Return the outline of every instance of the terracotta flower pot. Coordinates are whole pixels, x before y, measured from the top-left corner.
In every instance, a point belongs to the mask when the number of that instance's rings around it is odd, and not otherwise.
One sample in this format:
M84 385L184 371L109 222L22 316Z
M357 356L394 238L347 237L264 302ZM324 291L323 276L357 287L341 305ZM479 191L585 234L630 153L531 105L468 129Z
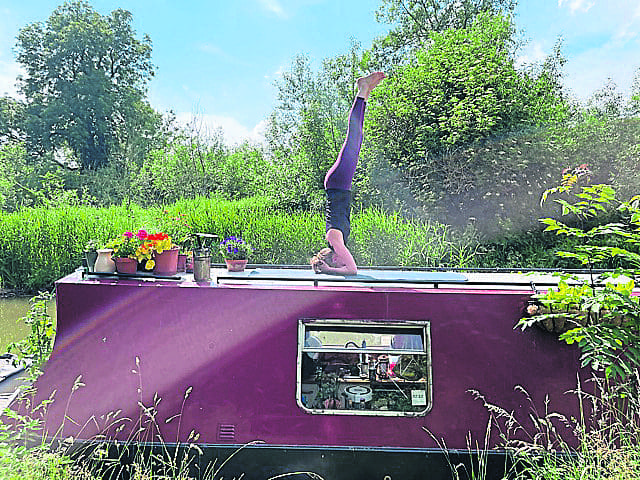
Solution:
M227 266L227 270L230 272L243 272L249 260L245 259L240 260L238 259L225 259L225 262Z
M194 259L193 252L191 252L187 254L186 263L186 272L189 273L193 273L194 271Z
M123 258L118 257L114 258L116 269L117 273L130 274L135 274L137 271L137 265L138 263L136 259L125 257Z
M177 247L169 250L165 250L161 253L154 253L155 266L153 270L154 274L162 276L170 276L175 275L177 271L179 248Z
M178 258L177 269L178 272L186 272L187 254L178 254Z

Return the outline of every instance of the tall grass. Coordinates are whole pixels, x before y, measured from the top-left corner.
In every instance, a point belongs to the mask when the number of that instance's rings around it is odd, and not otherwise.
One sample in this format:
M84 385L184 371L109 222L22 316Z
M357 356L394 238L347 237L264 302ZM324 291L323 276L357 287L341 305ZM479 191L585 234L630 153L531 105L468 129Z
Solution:
M544 411L539 413L523 387L516 387L530 404L530 410L527 418L517 418L514 413L487 401L485 397L477 392L471 392L483 402L490 415L490 427L499 440L497 447L509 453L512 466L505 471L504 479L515 480L640 480L640 399L638 395L639 376L638 371L627 383L613 385L598 375L591 379L595 386L592 393L585 392L579 384L574 394L580 407L580 418L568 418L562 413L549 410L549 398L545 402ZM480 455L474 472L481 470L484 456ZM459 479L457 466L452 465L452 478ZM468 478L487 480L492 478L474 474ZM485 440L484 453L491 447Z
M525 480L531 478L541 478L551 480L640 480L640 399L638 395L639 374L636 369L635 376L621 384L612 385L603 377L594 377L596 394L579 393L592 411L588 422L571 419L579 445L572 451L573 455L558 455L555 451L544 450L540 451L522 450L518 458L528 475L520 474L515 480Z
M363 265L390 265L424 267L467 267L472 265L476 249L475 240L457 235L446 225L412 219L408 221L396 213L388 214L376 208L369 208L355 214L352 237L355 245L354 256Z
M181 200L164 208L146 208L133 204L103 208L83 206L62 206L55 208L27 208L11 214L0 214L0 278L4 288L28 292L51 289L55 281L81 265L84 247L91 238L103 244L125 231L144 228L151 232L169 229L169 218L179 213L184 214L192 232L214 233L222 239L232 235L241 236L256 248L251 263L307 265L312 254L324 246L325 223L323 213L281 211L274 202L263 198L252 198L235 201L201 197L193 200ZM446 226L414 220L406 220L395 214L389 215L376 208L369 208L353 214L350 246L359 265L442 266L468 266L472 260L475 249L473 240L455 236ZM214 257L214 261L222 262L222 258Z
M141 224L148 224L154 217L155 211L143 209L134 205L105 208L95 208L84 206L70 206L64 205L56 208L27 208L11 214L4 213L0 217L0 277L3 287L28 292L51 289L54 281L72 271L81 264L84 247L89 239L95 238L104 244L110 238Z

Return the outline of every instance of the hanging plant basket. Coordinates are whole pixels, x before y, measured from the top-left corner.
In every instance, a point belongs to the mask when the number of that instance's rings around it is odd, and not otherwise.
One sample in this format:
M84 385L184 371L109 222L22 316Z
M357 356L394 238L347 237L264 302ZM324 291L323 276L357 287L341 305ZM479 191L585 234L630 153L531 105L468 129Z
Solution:
M527 305L525 313L530 320L528 323L536 326L548 332L561 334L578 327L587 325L593 315L591 312L583 311L578 309L568 308L555 310L536 302L532 302Z

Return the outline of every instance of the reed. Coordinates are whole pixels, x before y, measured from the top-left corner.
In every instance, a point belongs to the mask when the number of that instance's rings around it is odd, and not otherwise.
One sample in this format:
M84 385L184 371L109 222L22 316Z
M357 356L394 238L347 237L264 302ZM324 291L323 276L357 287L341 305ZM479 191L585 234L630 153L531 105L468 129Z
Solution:
M99 208L63 205L55 208L27 208L11 214L2 214L0 221L0 278L4 288L27 292L33 292L51 289L55 280L69 273L81 264L84 246L91 239L95 239L102 243L139 223L147 223L153 219L153 209L146 210L134 205Z
M523 395L525 404L529 403L529 411L525 418L518 418L516 414L488 401L483 395L476 391L470 391L478 400L482 401L489 414L489 419L484 444L469 450L469 459L461 463L450 462L453 480L469 479L478 480L531 480L535 479L556 480L637 480L640 476L640 399L637 392L640 376L636 370L635 376L624 383L614 385L596 375L590 380L594 383L593 393L584 392L579 382L574 394L580 407L579 418L570 418L549 408L550 399L546 397L543 411L538 410L524 388L518 386L514 388ZM486 468L487 455L494 449L509 453L502 477L488 476ZM489 437L498 437L497 445L490 445Z
M232 235L241 236L255 248L250 263L308 265L309 258L324 245L324 215L319 212L290 211L282 210L271 200L259 197L230 201L214 197L201 197L191 200L181 200L163 208L157 207L146 208L133 204L101 208L65 205L54 208L26 208L11 214L0 214L0 278L4 288L31 293L51 289L55 280L70 273L82 264L83 248L91 238L103 244L125 231L143 228L149 231L162 231L168 228L168 217L183 213L191 231L215 234L221 239ZM473 239L456 236L444 225L403 218L397 214L387 214L376 208L368 208L354 213L352 220L352 237L349 244L359 265L440 266L469 266L473 259L476 247ZM214 261L222 262L222 258L214 257ZM165 209L170 215L162 214Z

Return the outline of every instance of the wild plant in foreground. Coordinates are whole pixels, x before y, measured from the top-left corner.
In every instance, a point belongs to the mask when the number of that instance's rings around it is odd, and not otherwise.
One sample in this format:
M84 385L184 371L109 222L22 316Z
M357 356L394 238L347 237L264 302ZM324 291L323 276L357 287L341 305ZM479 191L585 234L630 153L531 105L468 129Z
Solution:
M8 351L16 353L20 359L30 366L33 372L39 369L48 358L53 348L53 344L55 335L55 330L52 318L48 312L48 303L56 296L52 293L42 292L31 299L31 306L29 311L21 320L31 329L27 337L20 341L11 343L8 347Z
M564 274L558 289L534 296L543 306L551 311L562 312L576 326L562 334L560 338L569 344L576 343L582 352L581 363L603 373L607 378L630 387L634 384L627 382L640 367L640 298L634 294L635 277L640 270L640 255L637 251L640 240L640 195L635 196L628 201L622 202L616 199L614 189L607 185L583 186L578 193L571 191L575 183L569 175L563 185L543 192L542 203L551 195L557 195L555 202L561 205L563 215L572 216L580 224L574 227L552 218L540 219L547 226L546 231L578 239L583 243L568 252L556 252L559 257L576 259L591 272L587 279ZM618 263L624 267L596 278L593 269L604 262ZM614 209L619 217L618 222L592 226L592 222L599 221L598 216ZM525 329L543 317L522 318L518 324ZM599 239L605 239L615 245L599 245Z
M611 383L600 377L593 377L594 393L586 393L579 384L575 394L580 407L580 418L568 418L564 415L549 410L549 398L545 399L545 410L540 416L526 391L521 387L516 387L526 398L530 406L529 412L525 419L517 418L516 414L490 402L478 392L472 391L475 397L482 401L490 416L488 427L498 434L499 440L497 447L510 454L513 465L505 474L505 478L516 480L636 480L640 477L640 399L629 395L636 387L616 384L614 393ZM474 474L463 478L481 479L486 477ZM454 479L462 478L454 472ZM624 405L619 401L625 397ZM627 394L620 390L627 388ZM489 446L485 440L485 450ZM484 473L480 467L478 474ZM636 381L640 380L636 372Z
M202 457L204 453L197 442L200 435L194 430L190 431L186 440L180 440L182 428L182 415L186 403L192 391L192 387L188 387L183 396L179 412L164 420L165 427L161 428L158 417L161 398L156 392L150 403L143 400L143 385L142 364L140 358L135 357L135 367L131 372L138 377L137 419L122 417L120 409L103 417L96 417L89 420L81 430L89 426L100 428L100 433L79 447L70 442L62 441L68 448L64 453L74 459L74 463L81 471L90 472L99 478L116 480L121 478L170 480L219 480L226 478L224 468L237 454L247 447L262 442L251 442L239 448L223 460L216 459L212 462L203 465ZM273 479L304 473L314 480L323 480L320 476L311 472L294 472L275 476ZM175 437L166 439L166 424L176 424ZM121 441L113 439L124 431L129 431L126 440ZM82 386L82 382L76 381L76 385ZM70 417L65 413L65 419Z

